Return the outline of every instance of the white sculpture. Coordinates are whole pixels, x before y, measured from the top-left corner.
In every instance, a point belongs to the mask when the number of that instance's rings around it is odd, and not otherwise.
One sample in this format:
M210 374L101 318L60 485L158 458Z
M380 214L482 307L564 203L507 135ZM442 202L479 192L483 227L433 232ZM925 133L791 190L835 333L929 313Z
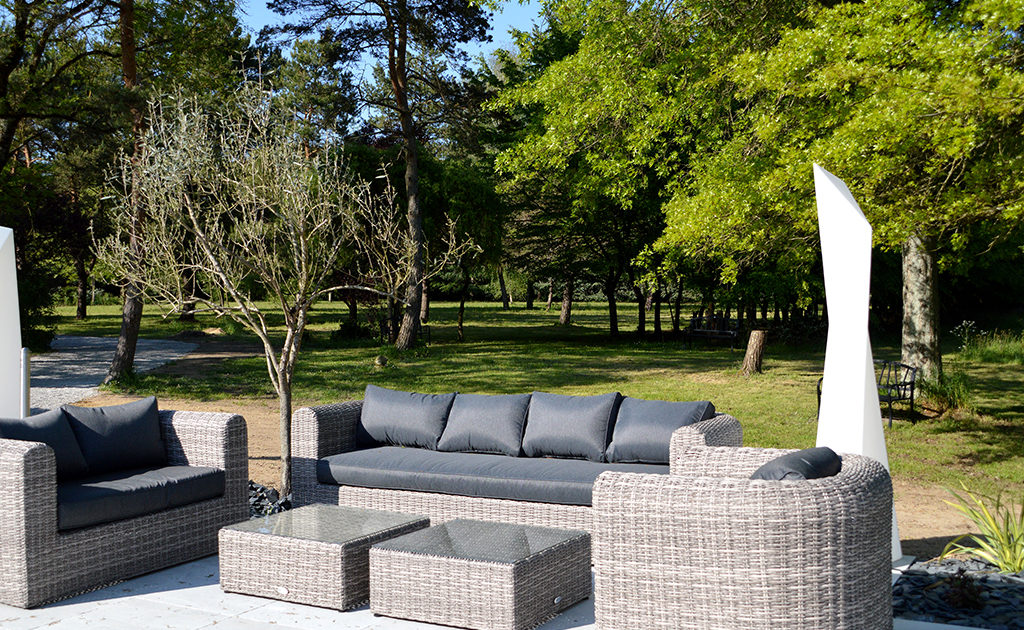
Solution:
M22 383L20 321L15 255L14 233L10 228L0 227L0 418L17 418L22 416Z
M873 458L889 468L868 328L872 234L872 228L845 183L815 163L814 176L829 323L816 445L831 447L835 452L860 454ZM895 562L903 556L894 511L892 522L892 558Z

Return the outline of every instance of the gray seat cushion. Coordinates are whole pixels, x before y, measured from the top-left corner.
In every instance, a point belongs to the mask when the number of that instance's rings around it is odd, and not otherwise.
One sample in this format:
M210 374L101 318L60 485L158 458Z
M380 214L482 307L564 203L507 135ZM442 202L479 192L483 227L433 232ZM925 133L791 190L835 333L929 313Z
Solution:
M130 518L221 496L226 488L224 470L204 467L170 466L108 473L59 484L57 490L58 512L58 530L70 530Z
M568 459L512 457L491 454L455 453L408 448L379 447L335 455L319 460L317 464L317 478L320 483L416 491L573 505L591 505L592 487L598 475L606 470L646 473L668 473L669 466L636 464L614 464Z
M530 457L550 457L587 459L597 462L603 461L611 427L620 398L618 393L593 396L573 396L534 392L531 399L523 441L523 452Z
M367 384L361 413L360 430L357 436L359 443L366 445L394 445L435 449L443 431L455 394L422 394L387 389Z
M110 472L162 466L167 462L166 450L161 437L158 410L156 400L153 396L122 405L89 408L67 405L63 407L89 469L90 474L95 475Z
M502 454L517 457L520 452L524 425L531 396L527 394L513 395L487 395L457 394L450 410L446 426L437 446L437 450Z
M26 418L16 419L0 419L0 438L38 442L48 445L54 452L56 463L56 472L58 480L72 479L87 474L88 470L87 464L64 411L58 408Z
M678 428L710 418L715 415L714 406L708 401L684 402L671 402L655 400L645 400L626 397L621 402L614 425L612 440L607 450L607 462L635 462L668 464L669 460L669 447L672 433Z

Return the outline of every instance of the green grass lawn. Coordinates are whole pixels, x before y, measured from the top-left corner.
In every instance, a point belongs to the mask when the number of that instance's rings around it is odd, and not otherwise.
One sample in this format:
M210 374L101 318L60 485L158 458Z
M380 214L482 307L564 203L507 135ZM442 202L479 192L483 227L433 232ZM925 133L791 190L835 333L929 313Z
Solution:
M625 308L620 312L622 336L615 341L608 336L604 304L574 304L572 328L558 327L556 310L514 308L504 312L497 303L467 304L465 342L456 342L456 304L435 304L431 310L432 344L403 354L371 340L330 341L330 333L346 315L344 305L324 303L318 306L296 373L293 398L301 404L323 403L361 397L366 384L428 392L507 393L537 390L571 394L594 394L617 391L629 396L670 400L710 399L721 410L739 418L745 430L745 445L802 448L813 445L816 431L815 385L823 366L824 344L796 348L768 342L763 374L747 379L739 372L744 350L719 347L687 349L678 342L637 341L630 332L636 324L634 309ZM893 474L900 478L957 487L961 479L978 491L1024 491L1024 367L1017 362L1000 363L961 359L978 415L951 414L931 420L898 406L894 427L886 429ZM226 361L207 373L188 376L143 375L128 388L135 393L209 400L273 394L262 358ZM85 322L74 321L71 308L60 309L59 333L117 336L121 313L118 307L94 307ZM161 317L157 309L146 308L141 335L152 338L166 337L187 329L226 325L207 316L190 325ZM895 346L876 345L875 354L888 358L896 357ZM374 367L374 358L383 353L390 361L385 368ZM232 337L252 340L239 331ZM666 313L664 327L671 329Z

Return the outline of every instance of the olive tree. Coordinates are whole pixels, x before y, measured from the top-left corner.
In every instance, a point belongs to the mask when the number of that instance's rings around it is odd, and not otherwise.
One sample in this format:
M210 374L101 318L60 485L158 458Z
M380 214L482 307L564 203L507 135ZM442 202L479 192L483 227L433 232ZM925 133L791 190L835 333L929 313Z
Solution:
M112 178L115 207L114 234L97 244L97 255L113 275L137 285L147 298L168 306L170 313L192 300L198 311L231 317L254 333L262 343L268 374L280 401L281 481L282 496L290 491L290 427L293 377L311 307L328 291L360 288L395 300L394 266L406 264L412 248L407 232L393 228L399 214L391 188L360 181L345 168L339 148L328 143L314 151L304 142L301 119L281 105L281 98L254 85L245 85L215 108L201 105L196 99L179 94L151 106L149 127L132 157L123 156ZM366 285L331 286L339 252L353 247L360 253ZM466 247L455 244L454 231L449 229L442 264ZM267 319L271 314L284 319L283 341ZM141 248L125 247L132 234ZM147 221L135 221L140 206Z

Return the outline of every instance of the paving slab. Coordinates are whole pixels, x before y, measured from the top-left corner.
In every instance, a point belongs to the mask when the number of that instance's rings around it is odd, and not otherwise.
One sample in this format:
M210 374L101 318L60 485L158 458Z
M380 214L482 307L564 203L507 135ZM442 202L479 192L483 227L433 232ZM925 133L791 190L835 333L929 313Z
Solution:
M290 628L309 628L347 630L429 630L447 627L373 615L367 606L344 612L220 591L217 556L213 556L146 575L38 609L25 610L0 604L0 628L7 630L75 629L134 630L146 629L191 630L264 630ZM592 598L579 603L542 626L539 630L594 629L594 607ZM964 626L952 626L897 619L893 630L965 630Z

